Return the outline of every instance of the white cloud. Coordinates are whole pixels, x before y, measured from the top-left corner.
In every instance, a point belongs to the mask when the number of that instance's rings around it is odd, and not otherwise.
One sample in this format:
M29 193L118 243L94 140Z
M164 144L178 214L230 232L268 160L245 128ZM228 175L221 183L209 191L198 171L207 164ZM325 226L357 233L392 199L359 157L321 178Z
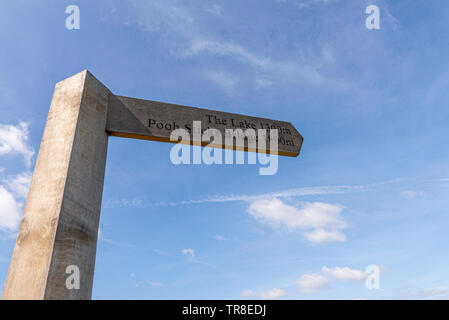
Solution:
M215 84L220 87L223 91L229 95L233 95L235 91L235 88L238 82L238 78L231 74L226 72L217 72L214 71L206 73L206 77L210 80Z
M25 199L27 196L32 174L27 170L15 176L11 176L3 181L4 185L0 185L0 229L11 230L15 230L18 226L20 219L22 208L22 203L18 202L17 198ZM18 126L0 124L0 155L19 155L24 157L25 164L28 168L31 164L31 160L34 154L34 149L28 144L28 124L24 122L20 122ZM0 168L0 173L4 172L5 168Z
M28 124L24 122L20 122L18 126L0 124L0 155L12 154L13 155L17 154L23 156L26 165L28 168L31 164L31 159L34 154L34 150L28 143Z
M9 178L5 181L8 188L15 194L19 197L24 199L27 197L31 181L32 175L33 174L29 171L24 171L16 176L12 177Z
M18 226L20 219L21 206L16 200L12 194L2 186L0 184L0 229L10 230L15 230Z
M344 242L347 240L345 235L341 232L336 230L328 231L324 229L320 228L304 234L305 238L310 242L315 244L319 244L329 242Z
M337 228L341 228L346 226L346 224L340 216L343 207L339 205L334 205L326 203L316 202L312 203L308 202L304 202L301 208L297 208L286 204L282 201L276 198L271 199L261 199L253 201L250 205L248 212L257 219L275 226L285 226L290 229L309 227L318 228L322 227Z
M216 235L215 234L214 239L218 241L223 241L227 240L224 236L220 235Z
M198 264L209 267L217 268L217 266L206 261L196 258L194 249L190 248L185 248L181 250L182 255L186 256L187 257L189 262Z
M277 288L274 288L268 291L261 291L245 290L241 293L241 297L244 298L253 298L266 300L270 300L282 298L288 296L287 292L281 289Z
M182 254L191 258L194 258L195 257L195 253L193 249L191 248L186 248L181 251Z
M347 267L336 267L332 269L325 266L323 266L320 273L315 273L303 274L300 279L296 281L296 282L299 287L300 292L305 293L314 293L320 290L329 288L330 278L333 278L339 281L344 282L358 282L362 281L366 279L368 275L366 272L360 270L354 269ZM379 266L384 270L385 270L385 267Z
M337 279L338 280L346 282L349 281L356 282L360 281L365 280L368 275L364 272L356 269L351 269L348 267L335 267L334 269L330 269L323 265L322 269L323 273L327 275Z
M329 287L329 279L324 276L320 274L304 274L295 282L298 286L301 293L315 293L319 291L320 290L325 289Z
M400 193L403 197L404 197L408 199L412 199L426 195L425 194L425 193L421 191L415 191L405 190Z
M337 230L345 228L347 224L343 219L340 214L344 207L339 205L317 202L312 203L304 202L300 208L293 207L276 198L270 199L258 199L251 202L247 212L260 222L264 223L276 228L285 228L290 231L298 229L312 229L314 230L305 234L306 239L313 243L321 243L331 241L346 241L345 235Z

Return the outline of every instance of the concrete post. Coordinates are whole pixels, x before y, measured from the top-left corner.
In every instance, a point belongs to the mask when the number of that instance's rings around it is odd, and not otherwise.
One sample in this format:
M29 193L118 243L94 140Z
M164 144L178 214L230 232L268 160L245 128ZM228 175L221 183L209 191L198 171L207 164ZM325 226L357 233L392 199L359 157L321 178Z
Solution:
M3 293L1 299L91 299L97 240L108 140L106 129L108 106L110 91L86 70L60 82L56 85L26 204ZM71 265L78 267L80 276L80 288L69 290L66 286L66 279L71 275L66 273L66 268Z

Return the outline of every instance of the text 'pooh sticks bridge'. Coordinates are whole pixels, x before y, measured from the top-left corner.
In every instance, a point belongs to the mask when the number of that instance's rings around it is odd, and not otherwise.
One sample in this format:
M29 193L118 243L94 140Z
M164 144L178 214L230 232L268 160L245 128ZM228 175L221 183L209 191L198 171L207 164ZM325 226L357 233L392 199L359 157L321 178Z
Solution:
M115 136L169 142L171 132L178 128L187 128L194 121L200 121L208 128L216 129L224 135L227 128L274 129L278 130L279 147L274 152L286 156L298 156L304 139L290 123L152 101L123 97L114 95L86 70L56 84L54 93L35 167L29 192L2 296L2 299L91 299L99 222L109 135ZM79 288L70 288L66 285L67 275L66 271L69 266L77 266L79 270ZM230 145L227 141L212 147L271 153L269 150L253 150L247 142L243 145Z

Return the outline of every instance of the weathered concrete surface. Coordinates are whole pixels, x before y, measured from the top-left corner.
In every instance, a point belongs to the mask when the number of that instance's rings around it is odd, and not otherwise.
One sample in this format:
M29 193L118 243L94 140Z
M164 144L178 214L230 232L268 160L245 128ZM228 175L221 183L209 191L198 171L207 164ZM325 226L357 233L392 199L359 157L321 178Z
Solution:
M91 299L98 227L102 196L108 139L106 131L109 91L86 70L60 82L56 85L24 212L3 293L1 299ZM66 269L68 265L77 265L80 271L80 290L68 290L65 283L68 276Z
M225 138L227 129L239 129L243 130L252 129L256 131L256 139L258 129L278 129L278 155L298 157L304 139L295 128L288 122L273 120L217 111L147 100L111 95L110 97L107 130L110 135L115 136L157 141L170 142L170 134L175 128L192 129L192 121L200 121L203 130L210 128L219 130L222 136L222 143L212 143L213 147L256 152L265 152L261 150L256 150L248 146L248 141L244 140L244 145L240 148L231 139L227 144ZM210 141L202 141L202 145L208 145ZM266 148L269 152L269 143L266 143ZM194 144L191 134L190 144Z

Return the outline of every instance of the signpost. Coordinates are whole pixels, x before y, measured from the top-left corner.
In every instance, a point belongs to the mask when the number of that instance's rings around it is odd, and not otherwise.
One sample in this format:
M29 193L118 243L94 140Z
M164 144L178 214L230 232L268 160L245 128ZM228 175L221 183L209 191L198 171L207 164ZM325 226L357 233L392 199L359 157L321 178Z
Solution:
M56 84L54 93L33 175L8 274L1 299L91 299L99 222L105 170L108 136L114 136L168 142L179 142L170 138L173 130L184 129L192 135L192 139L183 139L181 143L208 145L212 147L256 152L271 153L294 157L298 155L304 139L290 123L210 110L118 96L114 95L86 70ZM216 129L224 138L231 132L252 132L242 144L234 143L234 138L217 141L202 141L194 138L209 129ZM269 129L277 130L278 150L270 150L270 143L265 143L266 148L255 148L250 139L271 139L260 134ZM67 284L70 272L79 272L79 287ZM195 122L201 124L200 132L196 132Z
M170 142L170 133L176 129L185 129L191 134L193 130L193 121L201 121L202 130L213 129L219 130L222 136L226 136L225 129L234 130L238 129L245 131L249 129L255 130L256 134L258 129L278 129L278 155L296 157L300 151L303 139L296 129L288 122L267 119L191 107L146 100L111 95L109 101L109 111L106 129L109 134L113 136L124 137L157 141ZM238 150L239 148L231 139L227 145L224 139L222 144L214 144L214 147ZM241 151L258 151L249 149L247 141ZM203 141L202 146L208 145L209 141ZM269 152L269 144L267 144L267 152Z

